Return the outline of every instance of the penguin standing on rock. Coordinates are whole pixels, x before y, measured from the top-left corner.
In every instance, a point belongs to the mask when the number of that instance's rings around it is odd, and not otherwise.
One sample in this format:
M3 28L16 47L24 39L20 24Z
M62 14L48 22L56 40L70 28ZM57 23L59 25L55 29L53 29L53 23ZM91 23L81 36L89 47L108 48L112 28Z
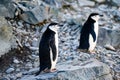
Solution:
M56 71L56 64L58 57L58 30L57 32L58 28L58 24L56 23L50 23L47 27L46 31L44 32L41 38L41 40L39 44L39 53L40 67L39 71L35 74L37 75L40 74L42 72L52 72Z
M98 28L99 30L98 25L98 21L101 15L97 13L91 13L87 20L84 24L81 31L80 40L78 49L82 50L86 50L90 52L91 53L95 53L94 50L94 49L96 45L98 34Z

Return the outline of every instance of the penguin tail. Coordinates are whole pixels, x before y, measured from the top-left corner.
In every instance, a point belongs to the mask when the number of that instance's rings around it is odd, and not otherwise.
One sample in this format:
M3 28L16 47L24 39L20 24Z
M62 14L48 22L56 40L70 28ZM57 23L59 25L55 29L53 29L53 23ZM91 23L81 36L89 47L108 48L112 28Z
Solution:
M35 73L35 76L39 75L41 72L41 70L39 70L39 71Z

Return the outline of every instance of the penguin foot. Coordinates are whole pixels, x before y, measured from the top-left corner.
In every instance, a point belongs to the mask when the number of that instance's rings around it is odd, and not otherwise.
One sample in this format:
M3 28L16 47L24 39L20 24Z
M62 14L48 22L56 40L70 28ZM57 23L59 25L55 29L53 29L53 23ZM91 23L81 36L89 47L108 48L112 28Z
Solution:
M96 53L94 49L93 51L89 51L90 54L95 54Z
M51 69L50 72L56 72L58 70L55 68L53 69Z
M57 69L55 67L54 69L49 69L43 71L46 73L55 72Z
M57 69L55 68L53 69L44 69L46 70L36 72L35 75L36 76L42 73L52 73L57 71Z

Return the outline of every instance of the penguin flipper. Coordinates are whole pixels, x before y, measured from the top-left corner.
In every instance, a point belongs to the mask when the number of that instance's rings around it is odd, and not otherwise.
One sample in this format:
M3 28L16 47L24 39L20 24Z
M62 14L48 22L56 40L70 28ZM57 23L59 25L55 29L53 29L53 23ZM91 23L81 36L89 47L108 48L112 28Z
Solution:
M96 41L96 34L93 28L92 29L90 32L93 38L94 42Z
M57 55L57 51L55 43L55 39L52 38L50 42L50 46L52 50L53 56L53 61L55 61Z

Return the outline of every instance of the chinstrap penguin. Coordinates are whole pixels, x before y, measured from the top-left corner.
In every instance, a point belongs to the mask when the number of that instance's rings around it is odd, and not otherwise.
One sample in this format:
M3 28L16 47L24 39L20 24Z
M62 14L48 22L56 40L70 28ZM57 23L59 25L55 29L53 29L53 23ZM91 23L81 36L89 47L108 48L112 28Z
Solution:
M57 24L58 23L50 23L47 28L45 32L43 34L39 44L39 54L40 66L39 71L35 74L37 75L41 73L42 72L52 72L56 71L56 65L58 57L58 28L59 28Z
M98 21L100 17L100 16L104 16L97 13L91 13L88 18L86 22L84 24L81 30L80 38L79 45L78 49L82 50L86 50L90 52L91 53L95 53L94 50L95 47L97 42L98 32L99 28L98 25Z

